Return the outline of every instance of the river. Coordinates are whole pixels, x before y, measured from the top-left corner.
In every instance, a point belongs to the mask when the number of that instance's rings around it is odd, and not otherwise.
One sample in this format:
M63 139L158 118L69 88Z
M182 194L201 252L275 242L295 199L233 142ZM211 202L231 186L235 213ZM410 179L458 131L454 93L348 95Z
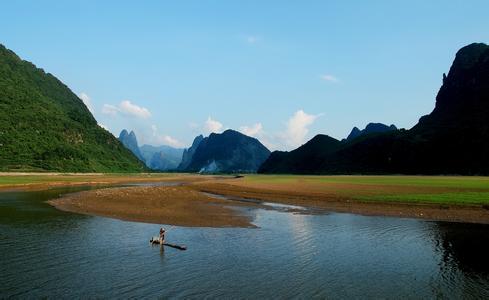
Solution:
M437 222L387 217L374 217L334 213L303 213L278 206L274 209L246 208L257 228L196 228L172 227L167 234L167 241L188 246L187 251L151 246L148 242L151 236L157 235L160 225L133 222L61 212L44 202L62 194L87 189L87 187L53 189L45 191L16 191L0 193L0 297L64 297L105 297L246 298L438 298L489 298L489 226L485 225Z

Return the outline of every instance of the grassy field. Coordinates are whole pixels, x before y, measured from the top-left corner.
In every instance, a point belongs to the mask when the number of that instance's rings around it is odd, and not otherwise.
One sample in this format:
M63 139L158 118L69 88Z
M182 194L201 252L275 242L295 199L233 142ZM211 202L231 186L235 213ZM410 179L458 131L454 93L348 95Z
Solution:
M14 186L52 184L65 184L88 183L95 183L99 182L104 183L109 182L142 181L150 181L168 179L180 175L171 173L123 173L103 174L101 173L85 174L19 174L0 173L0 188L3 186Z
M265 190L295 193L299 192L305 196L312 195L324 195L324 199L333 198L338 198L369 202L418 203L468 205L489 205L489 177L435 176L313 176L291 175L247 175L243 178L226 180L226 183L245 189L254 188ZM0 173L0 188L4 187L34 185L65 185L85 183L109 183L145 181L184 180L193 177L187 174L164 173L108 174L11 174Z
M315 176L293 175L251 175L245 177L245 180L252 182L271 183L290 183L302 181L302 182L330 184L335 183L361 184L364 185L392 185L415 186L445 187L450 188L474 188L489 189L489 177L450 176L406 176L400 175L378 176L352 176L348 175L344 176Z
M489 177L436 176L306 176L284 175L252 175L244 178L246 185L265 188L280 189L281 187L285 190L308 191L319 193L331 194L352 199L352 200L386 202L396 202L415 203L489 205Z

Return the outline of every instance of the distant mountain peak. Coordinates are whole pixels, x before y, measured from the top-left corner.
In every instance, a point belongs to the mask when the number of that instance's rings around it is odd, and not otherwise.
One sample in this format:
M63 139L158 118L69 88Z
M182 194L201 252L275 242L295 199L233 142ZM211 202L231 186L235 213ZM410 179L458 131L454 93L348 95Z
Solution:
M125 129L123 129L119 135L119 139L125 147L131 151L135 156L143 162L145 162L145 160L139 148L137 138L135 133L131 129L130 133Z
M185 171L202 172L256 172L262 162L264 162L271 152L256 139L245 135L235 130L229 129L221 133L212 133L207 137L202 139L202 136L198 136L191 147L184 152L182 162L178 168Z
M448 73L445 77L442 85L436 97L436 104L432 113L421 118L419 123L416 127L423 126L426 124L451 127L456 126L460 123L480 123L488 116L483 114L489 110L489 93L488 89L489 81L489 46L482 43L473 43L462 48L458 51Z
M365 129L361 130L355 126L352 130L346 139L348 141L350 141L360 136L375 133L379 133L397 130L397 127L393 124L389 126L382 123L373 123L371 122L366 125Z

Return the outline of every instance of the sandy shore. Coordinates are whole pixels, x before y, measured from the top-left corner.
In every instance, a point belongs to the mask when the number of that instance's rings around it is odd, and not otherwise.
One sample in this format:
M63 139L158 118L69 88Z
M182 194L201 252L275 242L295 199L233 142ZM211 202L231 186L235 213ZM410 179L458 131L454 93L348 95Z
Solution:
M254 227L251 223L251 219L231 206L241 206L246 204L232 203L228 201L207 196L197 191L184 186L158 186L156 187L132 187L110 188L87 191L67 195L59 199L49 201L50 204L61 210L85 214L103 216L132 221L192 227Z

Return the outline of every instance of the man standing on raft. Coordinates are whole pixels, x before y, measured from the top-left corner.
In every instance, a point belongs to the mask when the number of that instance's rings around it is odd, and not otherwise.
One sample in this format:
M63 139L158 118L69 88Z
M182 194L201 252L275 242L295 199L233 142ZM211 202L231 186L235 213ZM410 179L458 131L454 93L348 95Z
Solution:
M160 244L161 244L162 246L165 241L165 230L164 228L160 228L159 237Z

